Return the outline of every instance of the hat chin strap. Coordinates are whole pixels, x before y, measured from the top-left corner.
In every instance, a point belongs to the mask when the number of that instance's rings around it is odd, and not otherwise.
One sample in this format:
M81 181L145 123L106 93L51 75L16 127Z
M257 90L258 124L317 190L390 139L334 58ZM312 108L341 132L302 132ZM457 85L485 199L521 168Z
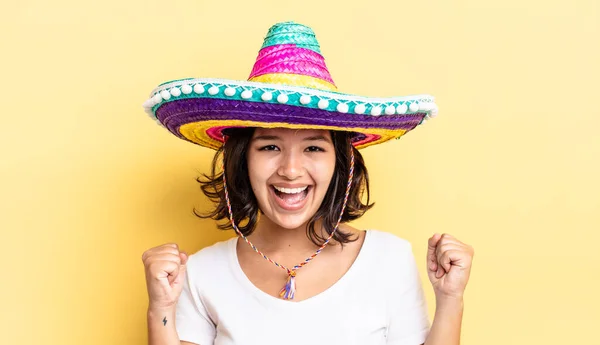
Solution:
M266 260L287 272L288 276L287 280L284 286L280 291L279 295L281 299L290 300L294 299L296 288L295 280L296 278L296 271L306 265L318 255L328 244L336 232L340 223L346 207L353 178L354 170L354 156L353 147L350 148L350 165L348 181L342 208L334 229L319 249L313 254L300 263L291 268L291 269L276 262L263 253L239 230L234 221L232 209L227 188L227 185L225 169L225 150L223 150L222 170L223 176L223 185L230 221L232 226L238 235L243 238L252 249ZM223 147L226 141L226 136L223 134Z

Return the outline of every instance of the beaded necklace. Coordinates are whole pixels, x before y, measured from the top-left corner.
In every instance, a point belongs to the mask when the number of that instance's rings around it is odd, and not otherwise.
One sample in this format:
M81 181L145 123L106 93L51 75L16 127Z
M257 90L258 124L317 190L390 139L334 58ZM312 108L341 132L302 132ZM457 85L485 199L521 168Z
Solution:
M223 154L222 168L223 176L223 186L231 224L238 235L243 238L248 245L257 253L263 257L264 259L287 272L288 276L287 280L284 286L280 291L279 295L281 299L289 300L293 299L296 291L296 285L295 281L296 277L296 271L306 265L320 253L327 245L337 230L343 214L345 210L353 177L354 167L354 159L353 148L350 152L351 157L349 175L348 181L342 208L334 229L319 249L313 254L300 263L291 268L291 269L273 260L263 253L239 230L234 221L231 205L227 189L227 186L225 170L224 153Z

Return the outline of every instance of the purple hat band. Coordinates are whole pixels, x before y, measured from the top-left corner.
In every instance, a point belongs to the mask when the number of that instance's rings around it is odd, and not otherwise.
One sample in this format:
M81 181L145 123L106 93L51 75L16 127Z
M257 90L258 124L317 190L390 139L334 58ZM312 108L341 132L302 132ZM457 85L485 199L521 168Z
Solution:
M316 125L338 127L342 130L348 130L365 128L399 130L411 130L420 124L426 114L424 113L378 116L334 113L326 110L306 108L280 104L271 104L256 102L249 102L211 98L201 98L197 99L187 99L165 103L156 110L157 119L171 132L179 137L183 138L179 131L181 125L212 120L237 120L270 123L276 122L303 125Z

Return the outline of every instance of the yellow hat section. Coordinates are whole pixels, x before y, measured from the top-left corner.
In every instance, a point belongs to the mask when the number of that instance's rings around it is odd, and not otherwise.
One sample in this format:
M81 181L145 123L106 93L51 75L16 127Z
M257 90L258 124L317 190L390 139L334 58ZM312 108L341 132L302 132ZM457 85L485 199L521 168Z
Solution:
M307 87L327 91L337 91L337 87L334 85L324 80L315 77L296 74L282 73L275 74L265 74L254 77L247 81L268 83L275 84L280 84L292 86Z
M179 131L185 138L199 145L211 148L216 150L222 146L221 142L210 137L207 133L208 129L215 127L249 127L272 128L309 129L318 129L359 132L366 134L373 134L381 136L379 139L355 146L358 150L373 145L381 143L400 137L408 131L402 129L392 130L388 129L368 128L352 128L318 125L289 124L289 123L246 121L244 120L212 120L210 121L202 121L190 123L180 126Z

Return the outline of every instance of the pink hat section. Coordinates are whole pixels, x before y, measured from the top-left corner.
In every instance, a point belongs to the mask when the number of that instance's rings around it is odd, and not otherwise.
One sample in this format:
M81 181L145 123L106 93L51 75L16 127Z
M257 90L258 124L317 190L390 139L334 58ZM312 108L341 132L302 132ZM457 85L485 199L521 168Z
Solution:
M273 46L266 47L260 50L256 61L250 75L249 79L260 75L269 74L286 73L304 75L318 78L335 85L325 64L323 56L309 49L299 48L294 44L282 44Z
M361 140L351 142L355 146L361 146L368 143L379 140L382 137L379 135L375 134L371 134L363 133L364 136L365 134L365 138Z

